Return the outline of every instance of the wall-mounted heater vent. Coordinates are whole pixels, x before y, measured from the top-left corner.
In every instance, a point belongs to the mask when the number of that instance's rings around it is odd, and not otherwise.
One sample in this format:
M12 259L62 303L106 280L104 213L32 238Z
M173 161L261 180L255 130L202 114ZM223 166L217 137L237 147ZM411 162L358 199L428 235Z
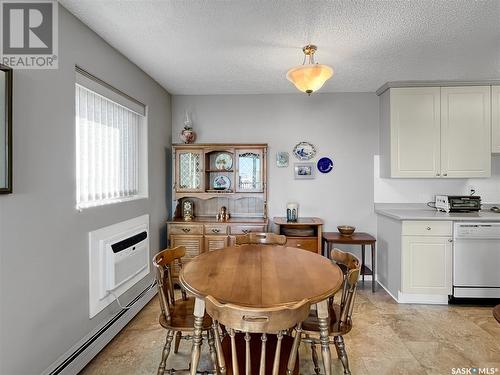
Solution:
M91 318L101 311L118 297L147 275L150 271L149 234L149 214L143 216L103 228L90 233L89 248L90 271L89 276L90 298L89 314Z

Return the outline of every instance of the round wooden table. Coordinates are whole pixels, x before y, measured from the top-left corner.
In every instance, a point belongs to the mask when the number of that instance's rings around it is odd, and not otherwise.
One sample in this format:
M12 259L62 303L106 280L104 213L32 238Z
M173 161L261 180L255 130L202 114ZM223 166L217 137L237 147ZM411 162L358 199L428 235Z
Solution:
M494 318L500 323L500 305L496 305L493 309L492 313L493 313Z
M311 303L317 305L318 317L325 329L320 333L322 344L322 354L326 374L331 374L331 357L328 336L328 298L336 293L342 285L343 277L341 269L326 258L314 253L296 248L278 246L256 245L244 245L236 247L230 247L202 254L196 257L183 267L179 276L180 282L185 289L196 296L195 309L195 325L191 363L191 374L195 375L199 361L201 342L201 326L205 312L204 297L211 295L222 302L252 307L261 308L294 304L306 299Z

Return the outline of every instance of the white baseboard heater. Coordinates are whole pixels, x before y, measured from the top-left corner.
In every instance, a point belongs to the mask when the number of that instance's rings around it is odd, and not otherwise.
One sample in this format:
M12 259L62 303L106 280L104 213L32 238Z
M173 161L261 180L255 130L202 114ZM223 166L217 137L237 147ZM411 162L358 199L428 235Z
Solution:
M109 320L81 340L41 374L43 375L76 375L114 338L139 311L154 297L157 292L156 288L152 288L148 287L127 305L128 310L121 310Z

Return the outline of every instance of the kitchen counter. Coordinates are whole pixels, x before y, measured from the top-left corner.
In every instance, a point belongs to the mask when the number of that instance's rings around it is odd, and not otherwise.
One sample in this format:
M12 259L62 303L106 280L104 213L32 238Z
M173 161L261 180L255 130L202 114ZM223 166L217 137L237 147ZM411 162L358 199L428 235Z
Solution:
M441 212L423 205L419 204L402 205L398 204L376 204L375 209L376 214L385 216L397 220L428 220L451 221L500 221L500 213L496 213L489 210L490 205L485 209L478 212L460 213L451 213Z

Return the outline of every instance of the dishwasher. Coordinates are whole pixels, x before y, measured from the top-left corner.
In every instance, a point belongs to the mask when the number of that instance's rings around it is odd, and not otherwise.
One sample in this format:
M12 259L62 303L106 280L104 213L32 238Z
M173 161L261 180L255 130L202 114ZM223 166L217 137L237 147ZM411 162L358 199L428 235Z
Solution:
M453 298L480 298L495 299L500 298L500 222L455 222L453 234L454 241L453 254Z

